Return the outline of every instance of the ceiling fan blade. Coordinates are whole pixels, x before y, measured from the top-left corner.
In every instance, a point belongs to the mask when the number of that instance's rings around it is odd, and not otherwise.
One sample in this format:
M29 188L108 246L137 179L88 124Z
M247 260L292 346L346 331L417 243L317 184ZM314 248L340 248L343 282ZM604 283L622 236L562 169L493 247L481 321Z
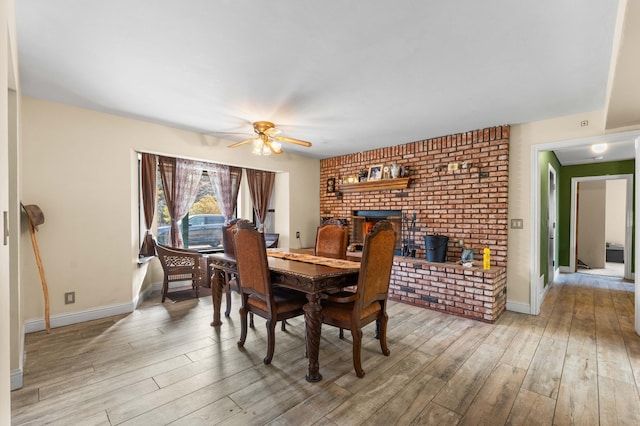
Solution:
M228 148L234 148L238 146L252 142L256 139L254 138L250 138L230 145L228 145Z
M249 131L210 131L204 134L211 136L225 138L223 137L239 135L248 137L253 135L255 133L253 133Z
M291 143L306 147L311 147L312 143L305 141L297 139L290 138L279 136L275 136L274 139L284 142Z

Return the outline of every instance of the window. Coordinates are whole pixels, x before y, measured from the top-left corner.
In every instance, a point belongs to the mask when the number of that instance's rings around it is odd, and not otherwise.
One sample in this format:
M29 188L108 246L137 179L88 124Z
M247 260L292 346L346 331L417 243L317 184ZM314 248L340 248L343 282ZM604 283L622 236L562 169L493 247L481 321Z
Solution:
M189 212L180 225L185 248L198 249L222 249L222 227L224 223L224 219L214 195L212 186L208 175L206 171L202 174L196 199ZM164 195L164 190L159 172L157 172L157 189L158 193L157 202L157 239L160 244L167 244L170 230L170 218Z

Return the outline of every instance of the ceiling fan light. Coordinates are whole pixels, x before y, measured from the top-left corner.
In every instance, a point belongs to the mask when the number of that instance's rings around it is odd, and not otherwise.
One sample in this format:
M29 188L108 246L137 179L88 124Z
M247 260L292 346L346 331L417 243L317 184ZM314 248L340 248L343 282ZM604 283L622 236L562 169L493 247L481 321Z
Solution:
M595 144L591 145L591 151L597 154L600 154L606 151L607 149L607 144L605 143L598 143L600 144Z
M272 141L270 144L274 151L277 153L281 152L282 148L280 143L278 142Z
M267 144L263 144L261 152L262 155L265 156L271 155L271 151L268 145Z

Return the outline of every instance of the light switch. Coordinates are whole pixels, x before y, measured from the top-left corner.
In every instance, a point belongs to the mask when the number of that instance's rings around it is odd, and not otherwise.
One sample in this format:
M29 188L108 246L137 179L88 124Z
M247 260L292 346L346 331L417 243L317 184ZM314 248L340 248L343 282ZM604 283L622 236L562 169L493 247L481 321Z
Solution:
M511 229L523 229L523 219L511 219Z

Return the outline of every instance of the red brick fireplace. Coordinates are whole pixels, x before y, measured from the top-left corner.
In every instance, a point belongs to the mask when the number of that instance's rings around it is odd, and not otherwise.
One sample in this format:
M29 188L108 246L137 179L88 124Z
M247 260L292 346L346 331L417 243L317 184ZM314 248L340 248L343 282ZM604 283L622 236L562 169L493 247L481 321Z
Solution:
M509 126L499 126L321 160L321 216L343 218L351 226L353 243L353 224L356 211L391 210L415 217L416 258L398 256L390 289L390 298L455 314L493 322L505 308L507 231ZM389 166L394 163L410 170L408 182L392 179L362 184L347 183L372 165ZM491 270L484 273L479 267L460 271L454 263L460 259L461 249L457 243L461 239L473 249L475 259L482 259L482 248L488 247L491 251ZM425 258L424 235L440 234L449 237L446 264L429 263ZM336 179L336 192L325 192L325 185L328 179ZM453 278L447 278L449 272Z

